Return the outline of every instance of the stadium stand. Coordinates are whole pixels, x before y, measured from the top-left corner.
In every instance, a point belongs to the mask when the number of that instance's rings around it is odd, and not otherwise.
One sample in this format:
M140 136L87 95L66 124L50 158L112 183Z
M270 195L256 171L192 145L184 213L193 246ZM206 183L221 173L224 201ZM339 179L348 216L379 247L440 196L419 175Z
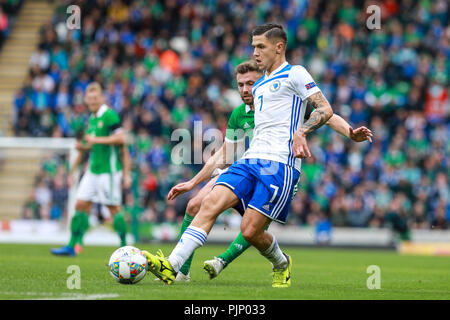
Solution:
M13 136L14 110L12 106L17 88L21 87L29 72L28 62L39 41L38 30L40 26L51 19L54 9L50 1L44 0L29 1L3 0L0 4L10 16L8 31L8 35L0 52L0 136ZM33 180L40 167L40 155L33 151L18 154L17 151L2 149L0 153L0 211L2 220L17 219L26 198L31 190ZM18 159L26 154L26 159Z
M168 191L176 182L188 179L199 169L198 165L174 166L171 162L171 132L178 127L192 129L194 121L203 120L203 130L216 126L224 132L230 111L237 106L233 68L253 55L248 36L254 26L267 22L283 22L288 32L288 62L303 65L310 71L336 112L348 120L354 127L365 125L374 132L374 143L355 144L324 127L308 139L313 157L303 162L302 188L292 203L289 225L312 225L329 222L335 226L368 227L378 228L390 225L404 233L410 228L447 229L450 221L449 97L450 49L449 5L447 1L376 1L382 8L381 30L368 30L365 23L367 2L346 0L340 5L335 1L201 1L115 0L111 1L67 1L57 9L51 23L42 26L40 43L30 61L30 76L15 96L14 107L17 114L14 129L15 136L35 136L72 137L82 128L88 115L82 100L83 90L92 79L104 84L108 103L121 115L124 127L128 130L129 148L133 158L135 180L133 194L143 208L142 219L154 221L174 221L183 215L187 196L169 204L165 200ZM63 205L67 188L61 181L67 166L61 159L46 159L32 199L27 204L26 217L59 219L64 215L56 206ZM69 31L64 26L66 17L65 8L70 2L82 6L82 29ZM46 212L39 214L40 206L46 206Z

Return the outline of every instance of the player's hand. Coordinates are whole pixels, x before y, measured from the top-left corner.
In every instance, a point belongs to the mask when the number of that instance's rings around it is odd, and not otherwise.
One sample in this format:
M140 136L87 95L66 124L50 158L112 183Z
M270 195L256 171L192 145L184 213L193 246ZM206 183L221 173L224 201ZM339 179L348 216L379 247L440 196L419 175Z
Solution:
M194 185L189 181L187 182L185 182L178 184L171 189L167 197L168 200L172 200L176 198L176 197L193 189L194 187Z
M81 141L76 141L75 145L75 149L78 151L83 151L84 149L83 145L82 145Z
M87 135L85 136L86 144L86 148L89 149L93 146L92 145L96 143L95 139L96 137L91 135Z
M372 139L373 135L370 129L367 128L363 126L354 130L351 126L349 129L349 131L350 139L351 139L356 142L362 142L367 140L372 143Z
M311 157L311 154L308 147L305 134L301 131L297 131L294 135L292 145L294 156L297 158L306 158Z
M130 174L125 174L123 178L123 186L125 189L129 189L131 187L132 183L132 179Z

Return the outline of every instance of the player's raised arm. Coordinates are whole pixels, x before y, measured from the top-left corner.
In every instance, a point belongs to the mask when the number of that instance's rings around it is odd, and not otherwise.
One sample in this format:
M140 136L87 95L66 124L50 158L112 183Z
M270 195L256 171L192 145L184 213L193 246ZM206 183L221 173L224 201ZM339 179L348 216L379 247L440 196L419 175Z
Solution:
M373 135L370 129L369 129L364 126L354 129L352 127L347 121L337 114L335 112L332 117L326 122L326 125L330 126L333 130L339 133L356 142L362 142L367 140L372 143L372 139ZM305 120L308 120L313 112L315 111L311 104L307 104L305 114Z
M215 169L221 169L231 163L229 157L230 153L235 154L236 143L225 141L220 149L212 156L208 160L200 171L190 180L186 182L180 183L173 187L170 191L167 198L169 200L173 200L178 196L182 194L191 190L201 183L211 178L212 175Z
M295 132L293 140L293 150L295 157L305 158L312 156L307 146L306 137L309 133L313 132L319 128L327 122L333 115L333 111L328 101L320 90L307 98L307 101L315 110L311 115L309 119L303 123L303 125Z
M372 143L372 139L373 135L370 129L369 129L364 126L360 127L356 129L353 129L348 122L337 114L333 114L326 124L330 126L334 130L339 133L356 142L362 142L367 140Z
M333 116L333 111L328 101L321 91L315 93L308 97L307 101L315 110L315 112L311 114L310 118L301 126L297 132L303 133L305 136L321 127L324 124Z

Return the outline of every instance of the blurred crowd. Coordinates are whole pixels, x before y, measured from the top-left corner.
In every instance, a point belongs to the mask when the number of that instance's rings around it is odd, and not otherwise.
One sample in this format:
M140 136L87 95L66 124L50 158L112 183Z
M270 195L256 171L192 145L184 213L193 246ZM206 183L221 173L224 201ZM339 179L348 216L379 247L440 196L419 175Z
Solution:
M164 198L175 183L190 179L202 165L174 165L171 161L172 133L177 127L192 130L194 121L202 121L202 129L215 128L225 131L230 112L241 103L234 80L233 67L252 56L249 33L256 26L270 21L284 24L288 34L287 62L306 66L337 113L348 120L354 128L364 125L374 132L373 142L355 143L325 127L309 136L309 145L313 156L302 165L301 190L292 202L289 224L312 225L328 220L335 226L366 227L385 227L390 225L401 231L409 228L448 229L450 218L449 99L450 51L449 3L444 0L325 1L289 0L196 1L178 0L86 0L64 2L57 10L52 20L41 28L41 42L30 60L30 74L15 99L15 135L20 136L73 136L86 125L88 111L83 104L83 92L89 82L95 79L104 85L107 103L119 113L128 135L129 149L133 158L134 186L133 197L143 209L143 218L152 221L174 221L184 215L184 207L192 192L169 204ZM66 7L70 4L80 5L82 14L81 29L66 29ZM374 3L381 8L380 29L368 29L366 8ZM57 175L46 184L51 193L55 193ZM37 190L46 182L37 183Z
M23 0L0 0L0 50L5 40L9 36L13 23L14 25L15 18L22 4Z

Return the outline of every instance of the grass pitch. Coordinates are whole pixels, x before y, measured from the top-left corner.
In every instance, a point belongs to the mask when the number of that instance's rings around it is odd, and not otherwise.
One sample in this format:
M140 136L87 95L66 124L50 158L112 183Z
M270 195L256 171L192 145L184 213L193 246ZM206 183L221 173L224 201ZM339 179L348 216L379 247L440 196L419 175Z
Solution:
M292 248L283 248L293 258L292 285L289 289L275 289L271 287L271 265L252 247L231 264L215 280L210 280L202 268L203 261L218 255L224 251L226 246L207 245L197 250L191 267L191 283L176 283L170 286L154 281L154 276L150 273L139 283L132 285L123 285L115 282L109 273L107 263L115 247L85 247L83 253L76 257L54 257L49 252L51 245L32 245L0 244L0 300L11 299L131 299L172 300L219 299L227 300L318 299L450 299L450 257L402 256L390 251ZM367 279L372 275L366 271L370 265L377 265L381 271L381 289L368 290ZM70 265L78 265L81 272L81 289L68 289L67 281L71 274L67 272ZM170 253L174 245L138 245L137 247L154 252L160 247L166 255Z

